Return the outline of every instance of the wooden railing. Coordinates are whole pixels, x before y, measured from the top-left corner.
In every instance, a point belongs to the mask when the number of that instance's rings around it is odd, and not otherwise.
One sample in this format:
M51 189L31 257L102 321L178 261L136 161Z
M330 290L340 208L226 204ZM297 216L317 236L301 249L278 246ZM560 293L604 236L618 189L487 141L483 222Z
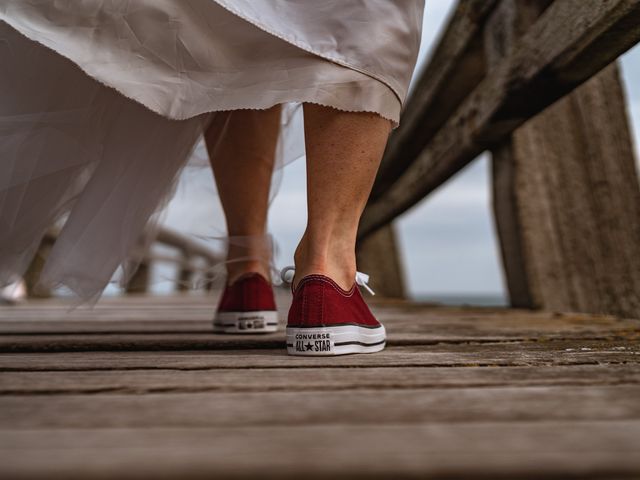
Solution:
M407 102L399 128L392 134L358 231L361 244L427 196L487 149L493 153L493 180L494 208L507 285L513 306L605 312L638 317L640 309L640 197L622 91L614 60L640 40L640 0L460 0L439 42ZM557 161L549 165L550 152L561 152ZM546 176L541 180L532 180L540 168ZM557 137L560 126L566 138Z
M164 256L153 253L152 249L148 249L144 254L143 258L128 283L126 289L126 293L146 293L149 289L150 272L153 263L160 262L174 264L178 269L175 284L176 291L185 291L191 288L194 275L202 275L204 278L203 287L209 290L212 286L211 268L222 261L221 255L205 245L196 241L189 237L166 227L162 227L158 231L153 243L177 250L179 256Z
M162 226L157 232L151 246L160 245L174 249L179 255L163 255L153 252L153 248L149 248L142 252L132 252L132 258L141 258L141 260L131 260L137 267L127 284L125 288L126 293L145 293L150 290L151 270L154 263L165 263L177 266L177 277L175 281L175 288L179 291L188 290L191 286L194 275L200 275L204 277L203 288L211 289L211 267L223 260L219 253L185 235ZM24 276L27 297L49 297L52 293L38 286L38 280L48 252L56 240L58 234L54 231L50 231L44 237L38 251Z

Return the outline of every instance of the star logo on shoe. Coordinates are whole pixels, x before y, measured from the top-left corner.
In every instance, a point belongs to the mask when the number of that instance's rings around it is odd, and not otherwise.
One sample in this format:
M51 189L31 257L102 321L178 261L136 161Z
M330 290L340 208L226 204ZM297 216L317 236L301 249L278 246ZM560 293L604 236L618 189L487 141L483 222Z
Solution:
M313 346L314 345L310 342L306 343L308 344L305 344L306 351L308 351L312 350Z

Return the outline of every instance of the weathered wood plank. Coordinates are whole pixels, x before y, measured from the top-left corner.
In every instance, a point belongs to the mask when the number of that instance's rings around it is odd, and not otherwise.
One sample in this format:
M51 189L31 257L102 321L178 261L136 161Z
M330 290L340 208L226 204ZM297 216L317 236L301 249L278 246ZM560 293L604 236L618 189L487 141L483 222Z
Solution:
M196 349L199 345L214 348L229 348L235 346L254 346L262 348L278 348L284 337L284 332L252 337L244 335L224 335L212 334L207 324L195 323L193 328L167 325L155 325L153 329L140 324L93 325L64 323L58 332L50 324L42 328L42 333L21 329L13 333L2 333L0 337L0 352L35 351L62 351L66 349L86 350L92 348L103 349L110 345L139 344L140 349L147 349L146 345L156 340L159 348L164 345L168 348L176 349L182 345ZM468 332L460 325L412 325L410 319L392 323L389 334L390 345L429 345L441 342L451 343L519 341L569 340L580 341L585 340L620 339L634 338L638 331L635 325L622 325L616 329L594 328L573 329L567 328L556 331L536 331L534 327L519 331L515 328L481 328L471 325ZM384 322L388 326L391 322Z
M283 332L262 335L258 338L245 335L222 335L210 333L191 333L187 334L174 332L170 334L127 333L121 334L104 333L97 335L78 334L68 335L5 335L0 338L0 353L33 352L65 352L77 351L81 352L98 351L148 351L171 350L221 350L254 349L283 349L285 338Z
M614 0L607 2L596 0L565 0L554 2L522 38L514 53L492 69L441 128L424 150L396 182L380 197L368 205L360 222L359 237L363 238L413 206L490 146L503 139L524 122L592 76L640 40L640 3L635 0Z
M153 369L199 370L238 368L288 368L311 367L321 368L423 366L536 366L640 363L640 341L603 340L599 341L561 341L446 344L440 343L428 346L402 346L389 348L375 355L306 358L287 356L284 347L277 349L218 350L202 351L105 351L46 353L21 353L0 355L0 371L81 371L104 370Z
M0 429L96 428L196 428L234 426L281 425L366 424L375 425L424 423L538 421L596 420L603 421L640 419L640 385L574 387L568 386L423 389L336 391L258 392L171 393L135 395L108 394L39 396L29 395L3 395L0 399ZM295 383L297 372L290 372L291 382Z
M0 329L5 321L53 321L86 320L96 321L107 320L127 321L136 320L145 320L150 322L161 321L170 321L178 324L182 321L197 320L212 320L218 301L220 292L216 292L210 295L192 295L188 294L164 296L144 296L132 295L117 297L104 297L94 307L76 306L71 299L57 298L45 300L30 300L11 306L0 306ZM276 303L285 317L291 301L291 293L283 288L275 288Z
M372 366L355 370L348 368L321 369L317 368L274 368L270 369L248 368L205 370L175 370L149 369L131 370L0 372L0 395L46 395L104 393L138 394L151 393L228 392L322 391L374 389L416 389L457 387L476 388L482 387L567 386L591 386L640 384L640 366L636 364L617 365L586 365L531 367L394 367L384 368Z
M182 345L194 350L199 345L220 348L243 347L278 348L284 339L284 332L250 337L243 335L220 335L211 333L210 323L194 322L185 326L167 324L149 325L134 322L113 324L65 323L58 328L49 324L42 326L40 332L25 329L24 325L10 326L13 331L0 333L0 352L84 350L95 348L103 350L109 345L138 344L140 349L147 349L146 345L156 341L158 348L178 348ZM465 332L464 325L448 324L421 325L412 323L411 318L384 322L388 327L390 345L430 345L441 342L450 343L517 341L573 340L578 341L633 338L639 331L635 324L625 324L609 329L596 326L592 328L565 328L555 331L551 329L536 330L534 324L519 331L516 327L495 325L485 328L474 324L483 320L468 321L469 330Z
M97 478L212 478L300 478L303 471L305 478L546 478L632 478L640 472L639 438L640 421L603 422L506 423L356 426L336 425L262 428L128 429L89 430L85 429L3 431L0 437L0 472L6 478L88 479Z
M179 324L190 321L211 321L215 307L207 305L195 305L183 304L179 301L157 305L152 297L148 301L148 308L143 304L132 306L128 304L113 304L99 305L92 309L86 309L69 311L64 307L57 307L55 303L48 309L44 303L35 307L30 304L8 307L0 307L0 329L15 322L27 325L31 322L68 322L88 321L94 323L101 321L126 322L138 321L147 323L168 322ZM372 309L381 315L400 317L413 313L422 315L429 320L437 318L453 318L474 316L491 321L491 317L502 318L511 318L515 324L525 321L535 321L552 318L561 323L567 318L572 317L581 319L582 323L601 323L603 318L608 318L611 324L618 322L615 316L552 312L542 312L520 309L509 309L501 307L441 306L429 303L379 300L375 297L367 300ZM285 317L288 304L279 304L280 315Z
M0 353L59 352L126 351L160 351L183 350L189 351L204 350L216 351L254 349L284 349L284 333L281 332L254 337L245 335L221 335L210 333L185 334L181 333L162 334L132 333L119 334L105 333L101 334L45 335L5 335L0 338ZM390 327L386 344L391 347L410 345L423 346L427 351L431 346L441 343L452 345L465 345L470 342L477 342L497 344L505 340L512 342L526 342L530 340L551 340L562 341L569 346L580 346L595 341L613 338L623 342L637 335L637 330L630 331L604 332L592 336L583 333L574 337L566 334L546 337L540 335L530 338L519 336L510 338L490 335L462 336L433 334L427 326L422 326L414 331L395 334Z
M196 333L211 334L211 320L181 320L177 321L144 319L129 319L125 318L119 319L97 319L77 320L49 319L44 321L40 320L21 320L13 321L0 320L0 335L40 335L55 334L59 335L92 334L119 334L123 333L140 334L157 334Z
M25 320L0 321L0 352L46 352L108 350L219 350L261 348L280 349L284 341L284 332L258 336L212 334L210 328L209 312L204 312L200 321L192 320L182 321L154 320L152 315L146 319L138 318L130 321L126 310L120 310L121 320L98 320L87 315L88 319L71 321L51 319L47 321ZM611 338L623 340L636 338L640 331L640 321L606 316L590 316L571 314L550 314L541 312L469 309L433 309L402 307L391 308L373 308L379 319L386 325L389 336L389 345L430 345L440 342L454 343L543 340L566 340L585 341Z
M611 316L556 313L486 308L474 308L434 307L418 304L385 302L373 304L373 311L388 328L392 342L419 341L430 343L438 341L480 341L566 338L581 339L615 337L626 337L640 331L640 321L616 318ZM28 335L32 335L34 343L43 335L56 333L64 341L73 341L65 336L107 334L166 335L180 333L188 335L175 338L192 338L210 341L217 339L222 343L230 341L273 342L277 336L240 337L234 336L210 335L211 311L208 306L192 306L181 313L181 305L178 300L159 309L153 308L155 299L149 299L151 307L147 312L143 308L114 305L89 310L75 311L68 317L64 309L54 309L45 315L41 308L24 306L0 309L0 340L9 343L13 340L29 344ZM281 320L284 326L286 310L281 309ZM106 337L101 339L96 336L95 341L106 342Z

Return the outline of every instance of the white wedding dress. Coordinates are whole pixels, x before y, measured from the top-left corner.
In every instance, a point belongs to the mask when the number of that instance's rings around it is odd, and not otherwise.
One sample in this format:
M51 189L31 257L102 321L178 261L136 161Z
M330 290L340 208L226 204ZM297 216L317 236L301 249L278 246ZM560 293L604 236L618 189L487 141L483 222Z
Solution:
M277 153L279 166L302 155L299 103L310 102L345 110L375 112L397 124L419 48L423 0L104 0L64 1L38 0L0 0L0 287L22 276L48 228L63 219L59 236L48 257L41 279L46 286L65 286L84 300L97 298L170 198L181 172L215 112L240 109L262 109L283 103L282 125Z

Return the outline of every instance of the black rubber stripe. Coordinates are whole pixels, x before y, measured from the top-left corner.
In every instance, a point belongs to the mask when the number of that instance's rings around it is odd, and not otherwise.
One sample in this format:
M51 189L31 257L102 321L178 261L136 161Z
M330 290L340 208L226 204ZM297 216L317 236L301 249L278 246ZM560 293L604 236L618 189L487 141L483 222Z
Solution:
M220 314L235 314L240 315L249 314L253 314L257 312L277 312L277 310L246 310L244 311L222 311L217 313Z
M382 328L382 325L374 326L365 325L354 323L339 323L335 324L329 324L307 325L287 325L287 328L311 329L316 328L324 328L346 326L355 326L363 328L372 329L377 329Z
M375 346L383 344L387 341L385 340L382 341L374 343L367 343L355 341L343 342L338 343L334 343L334 346L343 346L350 345L371 346Z
M214 323L214 326L223 327L233 327L237 326L237 323L225 323L227 324L219 323ZM276 322L270 322L265 324L267 326L276 326L279 324Z

